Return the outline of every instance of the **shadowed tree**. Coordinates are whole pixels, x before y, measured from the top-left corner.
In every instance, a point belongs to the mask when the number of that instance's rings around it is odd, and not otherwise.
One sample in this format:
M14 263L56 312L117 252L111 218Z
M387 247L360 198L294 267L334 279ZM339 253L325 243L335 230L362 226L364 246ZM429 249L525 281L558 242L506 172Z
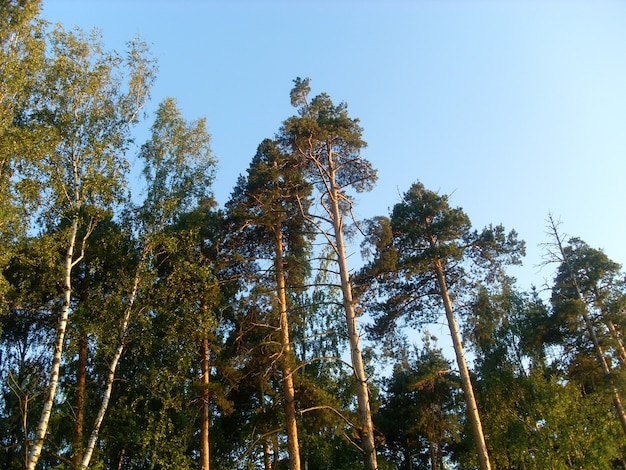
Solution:
M270 282L274 287L270 303L275 313L280 346L279 359L282 378L283 404L285 414L290 470L300 470L300 456L296 415L294 382L295 358L290 337L290 312L289 291L293 293L303 289L303 285L308 269L308 256L310 248L310 229L301 209L301 204L307 204L311 186L303 179L303 173L298 161L282 151L275 141L267 139L260 144L246 177L241 177L228 205L233 222L240 226L239 233L244 239L240 253L244 253L264 272L263 260L269 261L273 278Z

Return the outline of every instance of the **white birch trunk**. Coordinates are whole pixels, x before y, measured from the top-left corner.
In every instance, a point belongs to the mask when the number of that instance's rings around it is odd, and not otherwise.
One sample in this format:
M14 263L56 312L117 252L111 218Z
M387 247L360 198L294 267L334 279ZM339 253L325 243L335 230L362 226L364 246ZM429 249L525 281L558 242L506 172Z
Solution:
M132 309L136 298L141 277L140 273L146 256L145 251L139 264L135 277L128 305L124 313L120 327L120 342L115 352L110 364L106 382L105 389L100 408L96 417L92 431L80 464L80 469L86 469L89 465L98 437L100 428L109 404L113 386L117 366L122 355L125 345L125 341L129 326Z
M78 230L78 219L74 218L72 222L64 264L63 295L63 302L58 322L57 331L57 337L54 348L53 359L49 379L48 394L44 403L37 428L34 441L29 452L29 456L26 468L28 470L34 470L40 457L48 427L49 421L54 403L58 383L64 343L65 335L69 318L72 290L71 274L75 264L74 257L75 248Z

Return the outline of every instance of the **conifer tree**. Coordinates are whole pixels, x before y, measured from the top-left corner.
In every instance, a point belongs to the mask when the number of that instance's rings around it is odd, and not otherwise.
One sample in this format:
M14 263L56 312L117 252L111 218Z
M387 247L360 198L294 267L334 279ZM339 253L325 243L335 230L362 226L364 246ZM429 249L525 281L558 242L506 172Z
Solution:
M294 388L295 356L290 336L290 295L288 291L295 292L302 289L308 266L309 239L307 223L298 204L307 204L310 187L303 178L303 173L296 160L283 152L275 141L267 139L260 145L246 176L241 178L228 205L233 221L238 220L241 234L247 241L247 247L242 247L257 264L263 266L263 259L267 259L272 265L274 293L271 304L276 313L276 325L279 336L280 349L278 359L280 364L290 470L300 470L300 457Z
M548 220L548 230L553 242L547 244L549 260L560 262L553 292L553 303L556 311L562 315L573 315L574 325L578 318L583 320L581 326L589 341L597 362L603 374L609 381L615 410L623 431L626 436L626 414L620 392L614 381L616 374L607 355L601 332L598 328L597 322L609 328L607 338L611 337L608 346L614 350L619 360L623 353L623 345L612 320L607 316L603 316L602 308L604 301L598 282L603 273L609 272L609 277L618 269L618 265L611 265L608 259L600 259L601 265L594 266L585 259L585 255L594 254L577 239L572 239L568 247L558 228L558 224L551 215ZM600 307L600 314L598 318L592 317L590 309L595 305ZM581 337L580 328L573 327Z
M508 263L519 263L524 250L523 242L519 242L514 231L506 234L502 226L488 227L480 232L471 230L470 218L459 208L450 207L447 198L426 189L420 182L414 184L404 195L402 201L393 207L390 219L380 218L376 219L370 231L370 240L376 251L373 261L364 270L361 280L361 284L370 284L375 298L372 304L376 309L377 328L382 332L395 327L399 320L404 319L417 326L426 321L443 306L450 331L466 403L466 407L480 468L484 470L491 468L484 434L469 370L455 313L454 300L468 290L473 280L465 271L464 266L469 262L482 273L481 282L492 282L498 278L507 278L502 267Z
M373 470L378 469L368 384L357 321L358 301L353 294L352 281L347 259L346 235L352 212L353 201L349 192L362 192L370 190L376 181L376 172L369 161L361 157L361 149L366 146L358 119L350 118L345 103L335 105L327 94L323 93L309 100L310 80L297 78L290 95L292 105L298 109L298 115L285 120L281 133L281 140L302 163L308 178L318 192L316 196L318 213L302 210L320 234L334 251L339 273L343 307L345 314L360 420L359 427L366 468Z

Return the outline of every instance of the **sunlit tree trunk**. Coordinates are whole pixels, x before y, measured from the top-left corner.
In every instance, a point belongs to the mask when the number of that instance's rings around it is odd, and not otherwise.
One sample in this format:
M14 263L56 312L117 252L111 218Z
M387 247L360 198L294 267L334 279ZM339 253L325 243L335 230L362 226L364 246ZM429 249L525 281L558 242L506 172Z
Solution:
M433 264L445 310L446 316L450 331L461 379L461 384L464 395L467 408L467 412L481 470L490 470L491 467L481 421L463 349L461 338L456 321L444 274L444 270L440 259L436 259ZM432 239L432 245L436 242Z
M272 453L270 447L270 441L268 437L267 437L263 439L263 447L264 465L264 469L267 470L272 470Z
M352 201L346 191L364 192L371 189L376 181L376 172L368 161L360 156L360 151L366 144L361 138L362 132L357 119L348 118L346 104L334 105L327 94L318 95L309 102L310 80L297 78L290 95L292 105L299 108L299 116L288 119L284 124L283 132L292 149L304 163L310 180L319 190L319 204L325 214L311 215L307 210L305 215L334 250L337 258L344 309L360 420L359 428L366 469L374 470L378 468L368 386L356 320L357 316L348 267L344 235L344 218L351 215ZM332 226L332 233L328 233L326 224Z
M78 230L78 218L73 218L68 239L68 244L65 256L64 267L63 290L63 301L57 327L57 336L54 347L53 359L49 376L49 381L47 393L33 443L30 449L28 461L26 466L27 470L34 470L41 454L53 406L59 379L59 375L65 337L68 321L70 309L72 292L72 282L71 277L73 268L77 261L74 260L74 254Z
M210 467L209 436L210 431L209 398L210 370L209 343L208 335L205 334L202 339L202 397L201 430L201 445L200 449L201 453L201 470L209 470Z
M124 458L125 454L125 450L123 447L119 454L117 466L117 470L122 470L123 466Z
M614 342L618 357L623 367L626 367L626 350L623 343L622 339L619 333L615 327L615 325L612 320L608 319L605 322L612 338Z
M371 470L377 470L378 466L375 448L374 429L371 414L369 391L362 354L356 318L355 303L352 293L352 287L349 275L343 232L344 219L340 209L340 196L335 179L334 162L332 162L333 155L332 151L327 154L330 161L328 168L332 168L329 174L329 196L330 212L334 229L335 247L339 269L344 311L346 319L352 363L354 374L361 429L361 439L367 468Z
M582 315L589 338L591 339L596 358L605 376L611 376L611 371L597 336L594 325L589 316L586 303L583 296L577 279L570 265L570 261L564 248L561 236L558 232L556 222L550 217L549 221L550 225L549 227L551 231L562 262L565 266L569 277L575 288L576 296L584 305L582 311ZM614 385L612 391L613 399L613 403L624 434L626 435L626 412L624 409L618 389Z
M295 406L295 395L292 370L293 352L291 347L287 311L287 302L285 277L283 256L284 248L282 238L282 231L278 228L274 230L275 242L275 259L274 264L276 276L277 290L277 296L280 319L280 332L282 352L281 356L282 378L288 449L290 470L300 470L300 457L297 424Z
M613 345L617 354L619 360L622 366L626 368L626 351L622 339L611 318L608 317L607 307L596 287L594 290L594 296L598 301L603 318L603 321L606 326L613 341ZM581 295L580 291L578 295Z

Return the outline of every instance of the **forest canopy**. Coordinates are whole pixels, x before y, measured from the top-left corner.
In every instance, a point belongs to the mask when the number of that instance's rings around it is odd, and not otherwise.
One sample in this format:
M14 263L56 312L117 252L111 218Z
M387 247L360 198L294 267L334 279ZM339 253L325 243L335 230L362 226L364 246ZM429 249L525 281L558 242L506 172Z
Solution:
M159 69L147 43L131 37L123 51L108 49L101 33L46 23L37 1L0 0L0 257L0 466L4 469L42 468L181 469L465 469L626 468L625 349L626 278L621 266L601 250L563 232L558 218L546 213L545 257L557 267L549 286L523 290L510 271L525 260L523 235L496 222L478 228L450 196L428 188L418 179L398 197L390 194L390 211L362 221L356 218L359 196L376 186L378 171L364 155L364 129L345 103L313 91L311 78L296 77L284 96L295 108L253 154L235 156L250 162L222 206L212 192L218 168L205 118L186 118L172 96L161 101L150 115L144 113ZM450 328L440 343L432 331ZM360 244L362 257L349 256Z

